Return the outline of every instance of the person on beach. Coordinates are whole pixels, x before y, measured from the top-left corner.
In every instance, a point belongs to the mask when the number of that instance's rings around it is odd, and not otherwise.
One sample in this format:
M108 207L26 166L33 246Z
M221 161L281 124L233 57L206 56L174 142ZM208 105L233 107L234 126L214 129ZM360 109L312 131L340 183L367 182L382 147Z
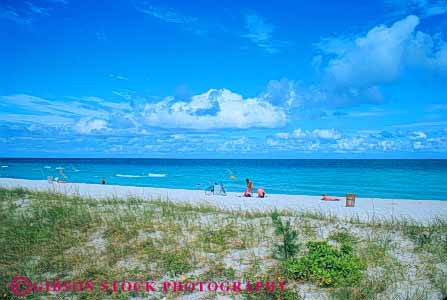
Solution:
M258 187L257 193L259 198L264 198L265 196L265 192L263 188L261 186L259 189Z
M247 185L246 189L244 193L244 197L251 197L252 195L253 185L252 181L248 178L246 180L246 185Z
M105 185L106 184L106 180L105 177L102 177L101 184Z
M324 194L323 193L322 198L321 200L328 201L340 201L340 199L339 198L327 196L328 195Z

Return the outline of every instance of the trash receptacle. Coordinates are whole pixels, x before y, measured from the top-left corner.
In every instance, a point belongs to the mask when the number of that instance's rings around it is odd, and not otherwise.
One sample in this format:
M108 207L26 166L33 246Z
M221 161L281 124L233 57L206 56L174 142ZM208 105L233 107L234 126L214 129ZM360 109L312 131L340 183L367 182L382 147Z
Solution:
M346 207L354 207L355 205L355 203L356 195L351 193L347 193L346 196Z

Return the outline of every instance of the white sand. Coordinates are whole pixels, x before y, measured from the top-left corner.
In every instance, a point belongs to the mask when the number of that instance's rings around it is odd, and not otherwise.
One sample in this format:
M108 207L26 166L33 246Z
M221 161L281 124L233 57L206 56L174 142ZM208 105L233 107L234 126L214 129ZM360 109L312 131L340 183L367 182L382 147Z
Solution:
M340 218L346 218L357 217L364 221L377 221L394 218L399 219L407 218L422 222L426 222L437 217L447 221L447 201L364 198L356 198L355 207L345 207L344 198L340 197L342 201L333 202L320 200L318 196L271 194L265 199L241 197L241 193L230 193L226 196L211 196L205 195L204 191L198 190L171 189L159 188L92 184L76 183L49 183L43 180L32 180L0 178L0 187L12 188L19 187L43 191L56 191L69 194L78 194L82 196L99 198L110 197L124 197L135 196L146 199L168 199L175 202L206 203L226 209L257 210L285 209L315 211L327 214L335 215Z

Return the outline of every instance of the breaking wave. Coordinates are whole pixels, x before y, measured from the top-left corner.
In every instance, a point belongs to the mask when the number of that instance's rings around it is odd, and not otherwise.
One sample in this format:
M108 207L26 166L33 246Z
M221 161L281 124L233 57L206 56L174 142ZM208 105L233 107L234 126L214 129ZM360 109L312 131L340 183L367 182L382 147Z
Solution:
M132 178L143 178L148 176L140 175L135 175L119 174L114 175L117 177Z
M154 177L159 178L166 177L167 174L159 173L150 173L146 176L147 175L139 175L121 174L115 174L116 177L131 178L139 178Z

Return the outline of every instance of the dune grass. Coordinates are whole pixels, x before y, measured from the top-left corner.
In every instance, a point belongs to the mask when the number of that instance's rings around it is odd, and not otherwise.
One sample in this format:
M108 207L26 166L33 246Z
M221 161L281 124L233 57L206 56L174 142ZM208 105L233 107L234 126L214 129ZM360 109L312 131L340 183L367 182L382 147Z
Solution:
M93 280L100 281L127 280L160 282L166 280L216 281L237 280L288 280L286 293L235 294L226 296L236 299L363 299L442 299L447 296L447 224L445 220L434 220L428 224L420 224L410 220L362 223L356 218L346 221L320 212L298 211L280 211L274 212L297 233L298 252L292 258L298 260L308 255L308 242L322 242L329 251L337 254L344 244L350 246L349 254L361 260L362 268L356 273L355 284L337 273L337 285L326 284L322 287L306 277L290 276L284 262L276 257L275 250L284 238L276 234L270 211L250 211L224 210L205 204L174 203L164 200L148 200L136 198L93 199L48 192L38 192L21 189L0 189L0 289L5 299L14 298L9 292L9 282L14 276L25 275L33 281L57 280ZM131 297L144 297L153 299L214 298L217 294L191 294L120 292L114 293L94 290L75 294L77 299L127 299ZM65 298L74 294L43 295L52 298ZM28 299L43 298L41 294L29 294ZM318 268L326 264L320 262Z

